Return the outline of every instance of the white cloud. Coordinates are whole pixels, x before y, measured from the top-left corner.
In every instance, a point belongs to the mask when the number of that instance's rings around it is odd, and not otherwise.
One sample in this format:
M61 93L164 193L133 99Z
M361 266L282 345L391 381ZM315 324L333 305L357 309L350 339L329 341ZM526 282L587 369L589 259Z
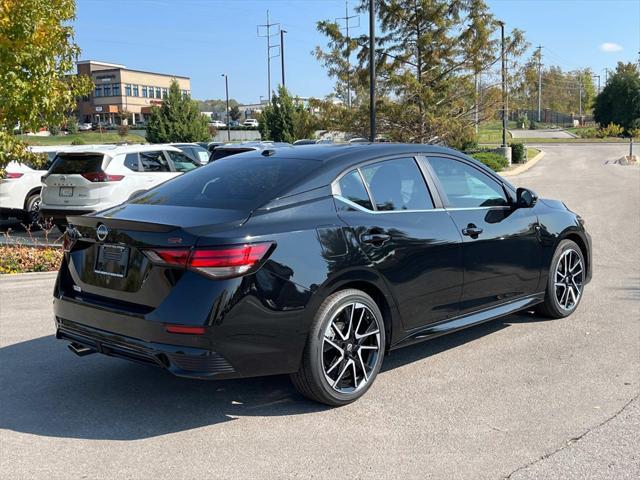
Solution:
M600 45L599 48L601 51L609 53L612 52L618 52L624 49L623 48L622 46L616 43L612 42L605 42Z

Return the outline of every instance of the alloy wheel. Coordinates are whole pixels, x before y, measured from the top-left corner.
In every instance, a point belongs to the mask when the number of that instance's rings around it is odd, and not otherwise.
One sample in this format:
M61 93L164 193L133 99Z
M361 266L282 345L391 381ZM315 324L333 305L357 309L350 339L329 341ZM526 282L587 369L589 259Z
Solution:
M584 269L582 259L578 252L573 249L567 249L562 254L558 260L555 271L554 282L556 299L560 308L566 311L571 310L577 306L582 291L584 276Z
M342 306L333 316L325 329L321 354L324 376L329 385L336 391L343 394L351 394L361 389L368 383L375 368L381 351L380 322L368 306L358 302L353 302Z

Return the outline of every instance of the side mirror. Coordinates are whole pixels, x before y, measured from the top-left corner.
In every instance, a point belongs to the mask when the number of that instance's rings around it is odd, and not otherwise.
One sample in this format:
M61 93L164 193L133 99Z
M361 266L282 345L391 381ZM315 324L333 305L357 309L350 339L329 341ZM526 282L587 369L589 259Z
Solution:
M516 208L529 208L533 207L536 203L538 199L537 194L531 190L526 188L520 187L517 190Z

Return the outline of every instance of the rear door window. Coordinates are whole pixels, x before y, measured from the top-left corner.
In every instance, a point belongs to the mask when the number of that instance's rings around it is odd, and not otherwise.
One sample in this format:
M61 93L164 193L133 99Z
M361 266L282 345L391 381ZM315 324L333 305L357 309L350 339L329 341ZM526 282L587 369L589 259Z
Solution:
M171 160L176 171L180 172L184 172L192 170L200 166L201 165L185 154L181 152L174 151L168 150L166 152Z
M365 186L359 172L356 169L343 176L339 183L340 192L342 197L350 201L367 209L373 210L373 207Z
M423 177L414 159L410 158L402 158L380 162L362 167L361 171L368 185L377 209L383 211L406 210L426 210L435 208Z
M148 172L170 172L171 170L168 161L164 155L163 151L147 151L139 153L140 161L142 165L143 171Z
M100 154L65 153L59 153L53 163L49 172L51 174L78 174L101 171L104 158L104 155Z

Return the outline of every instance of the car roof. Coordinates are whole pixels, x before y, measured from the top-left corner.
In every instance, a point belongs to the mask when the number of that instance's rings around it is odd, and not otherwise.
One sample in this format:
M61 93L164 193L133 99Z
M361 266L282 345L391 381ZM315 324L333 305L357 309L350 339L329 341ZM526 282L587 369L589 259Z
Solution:
M71 151L69 152L78 153L99 153L113 157L120 154L133 153L148 151L152 151L160 149L165 149L179 151L177 148L169 144L136 144L134 145L91 145L79 146Z
M246 141L248 142L232 143L226 143L219 148L230 149L247 149L249 148L257 150L263 150L273 148L293 147L290 143L282 142L257 141Z

